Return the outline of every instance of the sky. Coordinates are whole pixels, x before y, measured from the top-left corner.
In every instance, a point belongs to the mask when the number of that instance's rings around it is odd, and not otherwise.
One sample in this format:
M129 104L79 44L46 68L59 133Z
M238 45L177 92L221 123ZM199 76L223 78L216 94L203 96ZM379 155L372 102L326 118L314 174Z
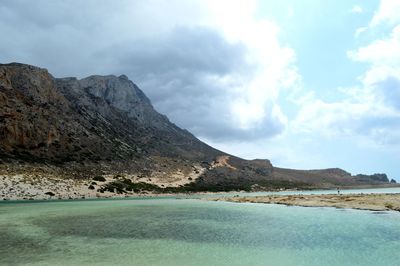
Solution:
M396 0L263 0L160 0L134 1L88 0L84 1L36 0L0 0L0 63L21 62L46 68L56 77L74 76L81 78L95 74L125 74L144 91L158 111L167 115L172 122L188 130L205 142L227 152L247 159L268 158L276 166L300 169L314 169L340 167L354 174L388 173L389 178L400 180L400 1Z

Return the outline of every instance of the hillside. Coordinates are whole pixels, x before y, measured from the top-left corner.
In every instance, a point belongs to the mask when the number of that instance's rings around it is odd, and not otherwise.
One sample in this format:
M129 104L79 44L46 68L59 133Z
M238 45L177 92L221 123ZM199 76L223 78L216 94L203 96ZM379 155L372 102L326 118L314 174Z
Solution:
M390 182L385 175L373 176L364 175L354 176L340 169L333 169L306 171L276 168L267 160L244 160L215 149L200 141L189 132L178 127L169 121L167 117L158 113L144 93L124 75L118 76L92 76L82 79L72 78L54 78L46 69L17 63L0 64L0 173L3 177L3 193L12 186L12 178L18 178L18 184L37 184L31 180L52 180L53 190L57 190L57 182L72 182L81 184L81 187L97 193L153 190L159 192L250 190L259 190L285 188L314 188L342 186L385 185ZM102 176L107 180L91 184L92 178ZM44 189L37 188L39 194L44 193Z

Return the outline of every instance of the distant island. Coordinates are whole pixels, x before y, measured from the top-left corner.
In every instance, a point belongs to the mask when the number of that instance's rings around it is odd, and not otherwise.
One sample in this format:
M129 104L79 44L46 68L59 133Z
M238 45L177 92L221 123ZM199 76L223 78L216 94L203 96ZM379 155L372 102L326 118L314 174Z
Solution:
M389 180L386 174L362 175L353 175L339 168L316 170L297 170L274 167L268 159L245 160L218 150L202 142L189 132L170 122L166 116L158 113L144 93L125 75L92 76L81 79L72 77L64 78L55 78L45 69L20 63L0 64L0 199L33 199L105 197L138 195L153 193L178 193L240 191L267 191L271 190L379 187L395 185L395 180Z

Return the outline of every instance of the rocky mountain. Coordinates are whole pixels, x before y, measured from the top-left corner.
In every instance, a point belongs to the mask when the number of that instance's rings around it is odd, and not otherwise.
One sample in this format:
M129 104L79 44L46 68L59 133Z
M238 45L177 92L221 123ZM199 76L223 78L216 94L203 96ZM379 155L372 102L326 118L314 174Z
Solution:
M46 69L18 63L0 64L0 170L3 175L34 172L39 177L58 176L66 179L87 180L97 176L121 176L122 181L115 180L95 189L100 191L108 188L123 191L140 182L153 185L153 189L164 187L170 190L195 191L256 190L299 187L304 188L343 186L352 186L389 183L387 177L382 175L369 176L365 175L352 176L343 170L335 169L305 171L276 168L267 160L244 160L215 149L200 141L189 132L178 127L169 121L167 117L158 113L144 93L124 75L118 76L92 76L82 79L72 78L54 78Z

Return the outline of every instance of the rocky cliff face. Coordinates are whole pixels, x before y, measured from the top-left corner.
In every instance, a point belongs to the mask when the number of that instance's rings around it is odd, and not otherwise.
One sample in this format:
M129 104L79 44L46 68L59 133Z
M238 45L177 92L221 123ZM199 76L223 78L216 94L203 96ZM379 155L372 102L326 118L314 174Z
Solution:
M370 180L364 176L354 177L340 169L302 171L274 168L268 160L260 160L246 161L217 150L200 141L187 131L179 128L169 121L167 117L155 111L150 101L140 89L125 76L92 76L79 80L75 78L55 78L45 69L17 63L0 65L0 160L10 169L23 169L21 165L34 164L38 167L47 166L68 178L86 178L99 174L113 174L124 173L156 180L164 180L187 179L184 183L190 191L209 190L260 189L286 187L315 187L323 186L367 184ZM376 177L373 182L387 183L387 179ZM49 170L42 170L43 175Z
M213 158L220 152L201 142L189 133L175 126L165 117L154 110L149 100L139 88L124 76L93 76L80 80L73 78L54 79L45 69L19 64L0 65L1 81L0 102L2 106L0 111L1 123L0 133L1 139L2 156L12 158L36 161L44 161L59 163L81 160L93 161L110 160L129 160L149 155L172 156L181 156L186 159L207 160Z
M58 107L63 106L68 106L68 102L58 91L50 75L46 70L30 66L18 64L12 64L6 67L0 65L0 121L1 125L0 130L0 149L2 157L18 155L28 160L32 152L40 156L42 150L46 149L50 146L58 145L60 138L60 133L64 119L58 120L62 117L68 117L68 113Z

